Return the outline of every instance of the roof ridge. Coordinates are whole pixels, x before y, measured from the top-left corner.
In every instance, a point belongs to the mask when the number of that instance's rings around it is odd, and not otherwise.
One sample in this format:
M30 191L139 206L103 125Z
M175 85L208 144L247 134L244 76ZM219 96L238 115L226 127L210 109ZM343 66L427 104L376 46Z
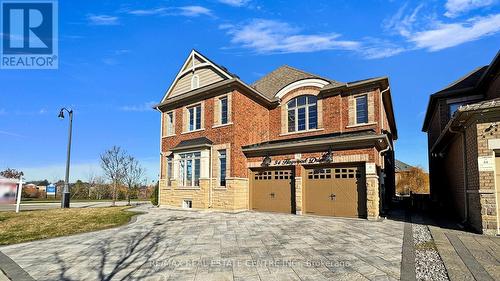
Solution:
M327 81L331 83L336 83L340 84L345 83L339 81L324 77L298 68L291 66L287 64L283 64L278 67L267 73L257 80L252 83L251 86L254 87L257 83L273 73L276 72L281 69L286 68L290 69L290 70L298 72L308 76L311 76L319 78Z
M490 65L483 65L485 66L480 66L475 68L456 80L446 86L440 90L435 93L438 93L444 91L456 85L465 80L471 76L484 68L488 67ZM476 83L477 85L477 82Z

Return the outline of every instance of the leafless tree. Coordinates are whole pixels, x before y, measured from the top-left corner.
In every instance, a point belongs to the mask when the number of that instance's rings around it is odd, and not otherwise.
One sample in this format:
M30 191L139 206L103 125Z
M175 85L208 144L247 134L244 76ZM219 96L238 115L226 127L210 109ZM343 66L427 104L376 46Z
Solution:
M140 184L144 176L145 169L144 171L144 169L140 164L137 159L136 159L132 156L128 156L127 159L125 169L124 179L126 184L127 184L127 201L128 201L127 205L130 205L130 194L133 187L135 187Z
M22 175L23 177L24 173L15 169L7 168L6 170L2 171L0 171L0 176L2 176L6 178L15 179L19 179Z
M129 158L124 150L117 146L113 146L112 148L107 150L102 154L100 156L101 162L101 166L104 172L104 175L111 181L113 190L112 195L112 206L115 206L116 201L117 197L117 188L120 183L123 183L126 171L127 161L128 163Z

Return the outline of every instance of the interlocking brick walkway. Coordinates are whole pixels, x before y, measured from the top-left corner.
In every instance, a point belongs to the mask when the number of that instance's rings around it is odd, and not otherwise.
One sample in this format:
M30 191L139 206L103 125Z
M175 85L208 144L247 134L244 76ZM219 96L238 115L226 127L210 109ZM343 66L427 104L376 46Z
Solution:
M174 210L140 207L138 209L149 213L138 217L136 222L119 228L3 247L0 251L7 255L37 280L232 280L396 280L400 278L401 255L404 222L389 220L374 222L359 219L347 219L279 214L248 212L234 214L230 213Z
M449 280L500 280L500 237L481 235L455 230L447 229L436 226L429 226L432 235L442 259L448 272Z

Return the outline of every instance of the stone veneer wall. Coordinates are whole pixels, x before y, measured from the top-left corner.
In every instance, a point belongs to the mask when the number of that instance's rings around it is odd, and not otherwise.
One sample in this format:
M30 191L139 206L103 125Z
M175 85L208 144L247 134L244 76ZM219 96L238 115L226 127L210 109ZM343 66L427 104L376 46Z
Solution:
M302 201L303 203L302 196L302 189L303 191L302 184L302 177L295 177L295 190L296 210L296 214L302 214Z
M377 174L369 173L367 168L366 171L366 187L367 203L366 201L367 209L367 216L368 220L379 220L380 204L380 197L379 178Z
M477 149L467 149L468 155L467 163L469 178L468 180L469 184L467 192L468 205L469 209L469 219L472 226L477 230L485 234L492 235L498 234L497 200L496 196L497 188L495 185L495 171L479 171L478 166L478 157L485 156L495 157L494 149L489 147L488 140L496 139L500 139L500 132L493 130L485 130L495 123L489 122L486 123L480 123L469 127L466 131L466 135L467 147L473 148L477 147Z
M226 188L218 187L213 189L212 197L212 209L235 210L248 210L249 206L249 183L248 179L244 178L226 178Z
M210 178L200 178L200 184L199 188L179 188L173 179L171 188L166 186L166 180L160 180L160 199L159 204L164 206L181 207L184 199L192 200L192 208L201 209L206 209L210 208L210 200L212 204L211 208L225 210L247 210L249 201L248 194L249 194L248 179L242 178L226 178L226 187L220 187L216 186L218 180L214 178L212 180L212 197L211 201L209 192L210 186Z
M160 180L160 197L159 204L164 205L176 207L182 207L183 200L187 199L192 201L192 207L202 209L208 208L209 204L208 190L209 186L209 179L200 179L200 187L185 188L187 187L178 188L175 180L171 181L172 185L169 187L167 187L166 180Z

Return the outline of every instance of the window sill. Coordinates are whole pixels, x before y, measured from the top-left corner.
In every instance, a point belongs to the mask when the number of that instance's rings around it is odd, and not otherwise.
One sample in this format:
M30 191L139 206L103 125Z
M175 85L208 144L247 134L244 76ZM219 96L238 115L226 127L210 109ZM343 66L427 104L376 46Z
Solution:
M163 138L172 137L176 136L176 134L170 134L172 135L168 135L162 136Z
M346 128L352 128L358 127L369 126L378 124L375 122L368 122L370 123L365 123L350 125L346 126Z
M219 186L212 188L217 191L227 191L227 187L225 186Z
M177 187L176 190L201 190L201 188L200 187L192 186L188 186L186 187Z
M313 132L317 132L325 130L323 129L325 128L321 128L317 129L307 130L295 132L292 132L282 133L278 136L284 136L298 134L308 133Z
M234 124L231 122L228 123L215 125L211 127L214 128L218 128L227 126L232 125Z
M191 131L186 131L181 133L181 135L186 134L198 132L206 130L204 129L206 128L202 128L200 129L199 129Z

